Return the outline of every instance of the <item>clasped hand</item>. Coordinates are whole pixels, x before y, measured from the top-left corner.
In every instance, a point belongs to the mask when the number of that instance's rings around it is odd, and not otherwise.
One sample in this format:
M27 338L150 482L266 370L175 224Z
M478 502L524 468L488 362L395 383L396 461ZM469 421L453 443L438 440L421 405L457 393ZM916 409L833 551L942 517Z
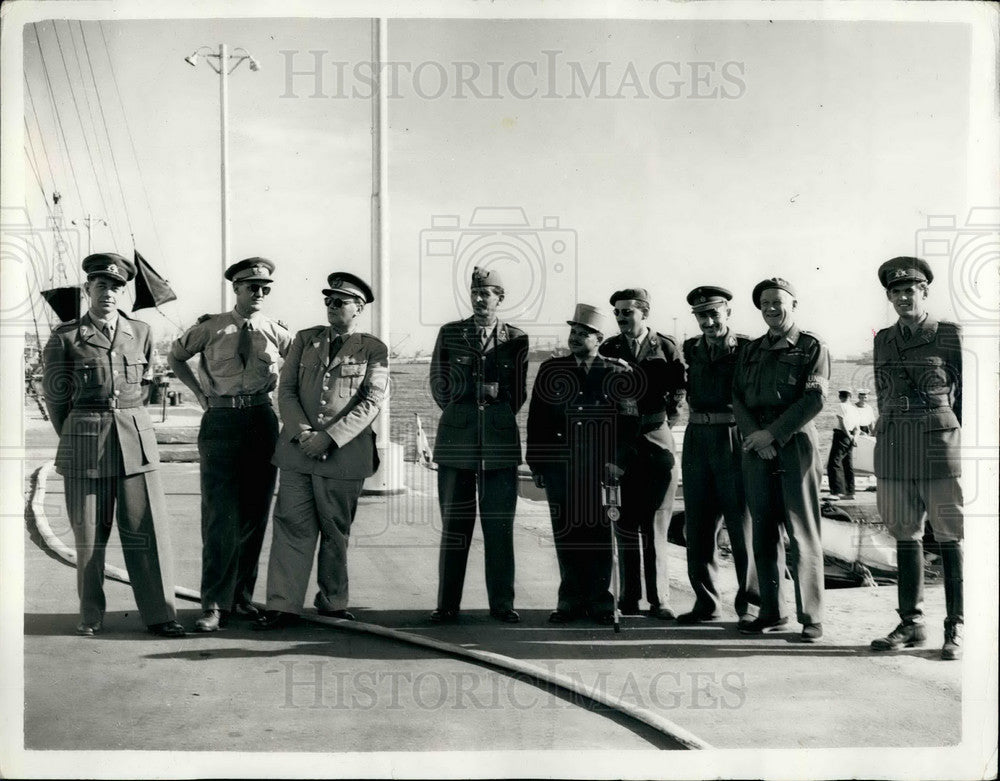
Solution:
M301 450L308 458L319 460L325 460L327 456L327 452L332 444L334 444L332 439L328 433L324 431L309 430L300 434L298 438L298 443Z

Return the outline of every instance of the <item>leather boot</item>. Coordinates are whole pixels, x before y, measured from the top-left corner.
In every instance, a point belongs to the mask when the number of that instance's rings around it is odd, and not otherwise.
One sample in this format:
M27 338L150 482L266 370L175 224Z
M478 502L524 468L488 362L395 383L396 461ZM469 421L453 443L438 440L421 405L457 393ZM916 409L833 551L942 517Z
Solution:
M941 656L942 660L957 660L962 658L962 632L964 621L963 594L963 575L964 555L960 541L945 541L940 544L944 575L946 609L945 638Z
M923 598L924 576L923 547L921 540L897 540L898 582L898 611L902 622L885 637L878 638L871 643L871 649L875 651L897 650L903 647L920 647L926 642L926 632L923 622Z

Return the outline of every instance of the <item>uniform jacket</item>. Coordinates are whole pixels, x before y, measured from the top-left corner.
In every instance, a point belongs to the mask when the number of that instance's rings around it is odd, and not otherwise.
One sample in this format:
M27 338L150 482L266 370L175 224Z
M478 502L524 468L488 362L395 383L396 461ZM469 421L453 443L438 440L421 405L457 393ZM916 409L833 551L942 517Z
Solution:
M641 432L644 437L661 448L674 452L676 446L669 426L676 422L680 405L684 399L685 379L685 368L674 338L650 331L641 345L637 356L633 356L627 338L621 334L608 338L601 344L599 351L602 356L625 360L632 366L635 373L633 398L641 421Z
M272 463L284 470L342 479L366 478L375 472L379 463L372 424L387 397L389 376L387 346L372 335L355 332L346 337L334 359L329 359L331 329L327 326L318 326L297 332L281 372L278 388L278 402L283 425ZM326 431L338 446L330 451L325 461L307 458L293 438L310 429Z
M748 343L739 354L733 385L733 409L738 427L744 436L765 428L771 432L780 447L786 445L796 433L812 425L812 420L822 410L828 389L831 367L828 349L818 336L794 326L773 345L766 334Z
M584 382L580 383L577 357L571 355L547 360L541 364L533 386L528 415L526 460L533 473L542 473L556 467L569 467L571 475L583 475L595 472L608 462L624 467L634 448L639 426L638 415L628 414L629 402L620 394L631 380L598 355L594 360Z
M480 344L477 327L471 318L448 323L441 327L434 349L430 369L430 387L435 401L442 410L434 450L434 459L437 464L465 469L492 469L516 466L521 463L521 444L516 415L525 402L529 344L527 336L522 330L501 321L497 321L495 342L484 351ZM497 391L495 397L483 392L484 383L496 383Z
M876 477L895 479L936 479L961 475L960 446L960 431L962 415L962 362L960 325L946 321L938 321L929 316L918 327L909 340L903 340L898 323L877 333L874 340L874 368L879 414L875 426L876 441L874 463Z
M94 478L137 474L156 469L160 461L151 420L144 405L148 398L146 387L151 380L153 346L149 325L119 313L112 343L95 325L87 312L80 319L55 328L44 350L44 391L50 419L60 439L55 461L57 472L67 477Z
M287 354L292 337L284 324L255 312L249 319L252 326L251 336L252 354L245 367L238 353L240 331L246 319L234 310L216 315L205 315L174 342L170 353L176 360L186 361L199 354L199 374L202 387L210 397L265 393L274 390L278 382L280 359Z
M683 342L682 351L687 367L686 383L688 404L692 412L721 413L732 412L732 383L739 353L751 340L747 336L729 331L723 344L717 347L714 354L704 334Z

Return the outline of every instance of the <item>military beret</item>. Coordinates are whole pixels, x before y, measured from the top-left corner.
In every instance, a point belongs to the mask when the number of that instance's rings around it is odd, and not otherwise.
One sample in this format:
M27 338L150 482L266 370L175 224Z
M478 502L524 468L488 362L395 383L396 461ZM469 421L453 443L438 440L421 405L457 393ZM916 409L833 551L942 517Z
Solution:
M486 287L495 287L504 290L504 285L501 277L496 269L488 269L476 266L473 270L471 277L470 289Z
M613 306L616 301L625 300L635 300L644 303L648 306L650 303L650 298L647 290L642 288L626 288L628 289L619 290L613 293L609 301Z
M88 280L97 276L104 276L125 284L136 276L135 264L125 258L115 253L99 253L87 256L82 262L82 267L87 276Z
M870 393L869 389L865 388L859 388L857 392L858 396L867 395L871 394Z
M878 277L882 285L887 289L894 284L910 282L925 282L929 284L933 281L933 273L929 264L923 259L913 257L899 256L891 259L883 263L878 270Z
M329 296L335 293L340 293L359 298L366 303L371 303L375 300L373 292L369 285L355 275L345 272L334 272L327 277L327 288L322 291L325 296Z
M578 325L602 334L607 334L610 326L610 321L604 310L589 304L578 303L575 308L574 317L566 322L570 325Z
M849 389L841 389L837 392L839 396L844 396L849 397L853 394L852 393Z
M752 300L756 308L760 309L760 299L763 291L770 289L778 289L783 290L790 294L793 298L797 295L790 282L786 280L776 277L764 280L758 283L754 288L752 292Z
M728 304L734 295L727 289L715 286L701 286L692 290L687 296L687 303L692 306L692 311L696 313L716 306Z
M275 264L268 259L259 257L252 257L237 262L228 267L224 274L225 278L233 282L249 282L253 281L270 283L274 281L270 276L275 271Z

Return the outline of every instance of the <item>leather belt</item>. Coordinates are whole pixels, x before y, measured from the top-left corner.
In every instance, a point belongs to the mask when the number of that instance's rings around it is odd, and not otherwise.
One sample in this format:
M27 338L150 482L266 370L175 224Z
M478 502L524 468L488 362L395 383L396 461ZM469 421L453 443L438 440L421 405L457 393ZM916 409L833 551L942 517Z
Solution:
M735 417L733 413L727 412L703 412L689 411L689 415L688 424L715 425L735 425Z
M208 397L208 403L210 408L230 408L239 409L267 405L271 404L270 393L258 393L256 394L250 394L214 397Z
M898 412L921 412L951 409L950 404L946 401L941 404L934 404L922 399L916 399L902 395L886 399L882 404L882 411L887 412L891 411Z
M90 400L85 403L77 404L73 404L72 411L112 411L118 409L133 409L145 406L140 402L124 404L119 404L118 399L113 399L95 400Z

